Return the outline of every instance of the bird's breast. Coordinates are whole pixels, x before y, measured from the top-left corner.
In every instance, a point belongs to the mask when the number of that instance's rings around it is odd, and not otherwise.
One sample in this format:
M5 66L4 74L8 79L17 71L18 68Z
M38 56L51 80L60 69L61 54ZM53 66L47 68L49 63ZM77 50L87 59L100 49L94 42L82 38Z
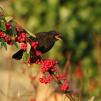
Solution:
M38 45L37 50L41 51L43 53L47 52L53 47L54 43L55 42L49 39L47 40L39 41L39 47Z

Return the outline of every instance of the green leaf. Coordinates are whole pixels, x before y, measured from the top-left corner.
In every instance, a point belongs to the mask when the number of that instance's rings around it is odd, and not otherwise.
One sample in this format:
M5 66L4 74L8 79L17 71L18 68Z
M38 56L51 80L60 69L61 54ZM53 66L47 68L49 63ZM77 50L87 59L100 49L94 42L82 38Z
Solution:
M26 63L29 57L29 52L28 54L26 50L23 55L23 61Z
M5 31L6 31L5 21L3 20L1 20L0 23L0 30Z
M15 48L19 48L17 43L13 40L12 39L13 44L17 47Z
M2 21L6 22L4 14L4 10L0 7L0 20L4 20Z
M10 16L6 16L5 18L7 22L11 21L13 18Z
M7 51L7 44L3 38L0 39L1 43L1 46L5 46L4 47Z
M0 49L2 47L2 43L0 41Z
M8 29L5 31L6 35L12 36L12 29Z
M30 51L31 47L29 43L27 43L27 50L26 50L28 54Z
M12 28L12 32L13 36L16 36L16 32L15 21L13 19L11 20L10 21Z
M3 20L5 23L6 21L4 16L0 16L0 20Z
M36 38L36 35L32 33L26 29L27 35L28 35L32 36Z

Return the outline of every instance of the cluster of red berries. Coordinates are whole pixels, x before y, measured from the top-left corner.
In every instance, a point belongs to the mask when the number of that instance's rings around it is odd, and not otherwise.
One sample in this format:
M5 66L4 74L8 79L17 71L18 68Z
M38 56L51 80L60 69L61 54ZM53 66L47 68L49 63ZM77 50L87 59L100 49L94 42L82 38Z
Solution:
M35 55L37 56L41 56L43 54L38 50L35 49L38 47L39 43L36 41L32 41L31 44L31 49L32 47L35 51Z
M13 42L11 41L15 41L21 43L21 42L25 42L26 40L26 33L25 32L19 33L18 31L16 36L13 40L9 37L11 36L5 35L7 34L3 31L0 31L0 38L3 38L5 41L6 42L8 43L6 44L13 45ZM10 30L12 27L10 22L6 22L5 26L6 28L6 30ZM22 46L23 48L23 45ZM25 50L25 49L24 48L24 50Z
M32 41L31 43L30 41L32 55L36 56L37 58L37 56L41 56L42 54L39 50L35 49L38 47L39 43L36 41ZM30 61L33 61L31 58L31 55L28 59L27 63L29 63L27 64L34 63ZM37 61L34 61L36 64L40 64L41 63L38 59ZM24 48L23 46L22 48ZM24 46L25 46L25 45L24 44ZM34 56L32 56L32 57L33 57Z
M41 71L43 74L44 75L40 78L40 82L43 83L45 83L46 84L51 82L52 80L53 78L54 80L53 74L58 81L62 81L60 86L60 83L59 85L61 90L64 91L68 90L69 88L67 81L64 74L57 74L58 70L57 72L57 66L56 66L58 62L55 60L49 59L45 59L47 60L37 61L36 63L41 65ZM27 47L26 40L27 36L26 38L26 32L24 31L19 31L16 29L17 34L16 35L13 41L20 43L21 43L21 49L24 51L26 51ZM32 50L34 50L33 53L34 51L34 55L39 56L41 56L42 53L36 49L38 47L39 43L35 41L30 40L30 43L29 41ZM0 38L3 38L7 44L8 44L12 45L13 43L11 38L9 37L11 36L6 35L6 33L2 31L0 31ZM12 27L9 21L8 23L7 21L6 25L5 25L7 30L10 30ZM30 59L29 57L28 62L30 65Z
M12 40L19 43L21 43L21 49L24 51L26 51L27 47L26 40L26 33L23 29L23 31L19 29L16 27L16 31L17 33L14 39ZM5 32L1 31L0 32L0 38L3 38L5 41L6 42L8 43L6 44L13 45L13 43L11 39L10 40L10 36L7 36ZM30 42L31 48L36 49L36 47L37 47L39 43L35 41L30 40L32 41ZM6 22L5 26L6 28L6 30L10 30L12 27L10 22ZM36 50L35 53L36 56L40 56L41 54L41 52Z
M66 75L64 74L57 74L56 77L58 80L65 80L66 79Z
M26 34L27 33L23 32L18 34L17 35L15 39L15 41L21 43L21 42L25 42L26 40Z
M49 75L46 76L48 77L43 76L39 79L41 83L45 83L46 84L51 82L52 78L52 77L49 73Z
M64 91L68 90L69 88L69 86L67 81L66 79L60 87L61 90Z
M43 73L48 72L52 72L54 70L55 66L57 63L57 61L50 59L46 59L45 61L44 59L41 65L41 72Z
M5 41L6 42L8 43L6 44L13 45L13 43L9 37L7 36L5 32L1 31L0 32L0 38L3 38ZM11 26L9 22L8 21L5 25L7 30L12 28L11 27Z
M6 44L13 45L13 43L9 37L4 33L6 32L0 31L0 38L3 38L5 41L6 42L8 43Z
M42 72L44 76L41 77L40 80L41 83L45 83L45 84L49 83L53 80L54 80L55 77L55 80L58 84L58 81L62 83L59 83L59 86L62 91L65 91L69 89L69 87L66 76L65 75L65 74L58 73L58 71L56 70L58 70L56 65L57 65L58 62L54 60L50 59L45 59L47 60L44 60L40 63L41 67L41 72ZM48 72L48 76L47 74Z
M21 49L24 51L26 51L27 47L26 40L26 32L21 32L20 34L19 32L15 38L15 41L21 43Z

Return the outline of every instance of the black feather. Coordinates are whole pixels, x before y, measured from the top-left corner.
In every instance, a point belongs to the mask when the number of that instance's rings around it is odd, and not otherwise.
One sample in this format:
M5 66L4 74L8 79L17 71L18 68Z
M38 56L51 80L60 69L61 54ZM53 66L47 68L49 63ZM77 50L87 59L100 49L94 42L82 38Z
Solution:
M36 34L37 38L38 43L39 41L39 47L38 45L37 50L41 51L42 53L46 53L47 52L52 48L55 42L56 41L54 37L56 32L53 33L53 31L49 32L41 32Z
M23 54L23 50L21 48L19 51L15 53L12 57L13 59L20 60L22 58Z
M30 63L35 63L36 61L40 61L41 60L41 56L36 56L35 50L32 48L31 47L30 54Z

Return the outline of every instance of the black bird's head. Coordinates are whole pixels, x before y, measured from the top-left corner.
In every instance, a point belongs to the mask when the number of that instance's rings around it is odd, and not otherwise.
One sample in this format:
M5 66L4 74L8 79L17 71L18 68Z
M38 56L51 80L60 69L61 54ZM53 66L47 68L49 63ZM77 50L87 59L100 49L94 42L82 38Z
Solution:
M62 38L61 34L55 31L50 31L49 30L48 35L50 35L50 37L52 37L54 41L61 40L62 40Z
M60 35L58 32L54 31L50 31L48 32L41 32L36 34L37 38L38 43L39 41L39 47L38 45L37 50L41 51L43 53L48 52L54 45L56 41L62 39L61 33Z

